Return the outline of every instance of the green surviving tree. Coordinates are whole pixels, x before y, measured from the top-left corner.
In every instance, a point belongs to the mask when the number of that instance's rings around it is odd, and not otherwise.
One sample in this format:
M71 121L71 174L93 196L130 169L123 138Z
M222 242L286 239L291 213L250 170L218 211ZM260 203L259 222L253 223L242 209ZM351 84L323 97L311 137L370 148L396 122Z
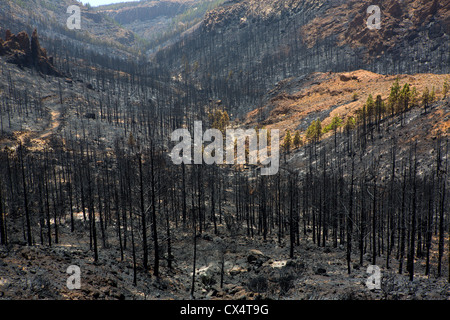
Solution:
M334 134L335 149L337 149L337 131L342 125L342 119L338 116L334 116L332 119L331 123L329 126L330 130L333 130Z
M426 87L422 95L421 101L422 99L422 105L424 106L425 112L426 114L430 101L430 95L428 87Z
M296 131L293 141L294 146L297 148L301 147L303 144L302 137L301 139L300 132L298 131Z
M348 134L355 128L356 122L354 117L353 116L349 116L346 120L344 124L344 131Z
M397 111L398 113L405 112L409 109L411 93L410 91L410 87L408 83L405 83L399 95L397 107L398 108Z
M436 95L435 88L433 85L432 90L430 94L430 98L429 101L430 99L429 103L433 103L436 99Z
M373 99L372 93L371 95L370 93L366 102L366 110L369 123L371 123L375 114L375 102Z
M397 105L400 92L399 78L397 77L394 83L391 87L390 92L390 94L388 98L388 102L389 110L391 111L391 115L394 116L396 108L396 104Z
M338 128L342 126L342 119L338 116L334 116L332 119L331 125L331 129L335 132L336 132Z
M381 96L382 95L377 95L375 102L375 117L376 125L379 132L380 130L380 126L381 120L384 115L386 111L386 108Z
M292 145L292 139L291 134L289 129L288 129L285 136L283 146L285 150L286 153L289 153Z
M410 107L413 108L417 107L419 105L419 101L417 89L418 88L414 87L411 89L410 98Z
M317 142L320 140L322 133L322 127L320 119L316 119L318 120L313 121L306 131L306 138L312 142L316 143Z
M450 86L447 78L444 82L443 87L443 98L446 98L447 94L449 91Z

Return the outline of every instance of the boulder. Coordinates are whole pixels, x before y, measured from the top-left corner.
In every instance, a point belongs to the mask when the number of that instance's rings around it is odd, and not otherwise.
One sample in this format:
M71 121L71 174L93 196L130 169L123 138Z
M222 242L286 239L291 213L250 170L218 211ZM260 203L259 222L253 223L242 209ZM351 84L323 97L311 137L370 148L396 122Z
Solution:
M258 250L253 249L249 251L249 255L247 257L247 261L249 264L253 264L259 267L260 266L265 262L269 260L270 258L266 256L260 251Z
M321 275L325 275L327 273L326 269L323 268L319 268L316 270L316 274Z
M232 267L229 271L230 276L235 276L239 274L247 272L247 269L241 267L237 265L236 265Z

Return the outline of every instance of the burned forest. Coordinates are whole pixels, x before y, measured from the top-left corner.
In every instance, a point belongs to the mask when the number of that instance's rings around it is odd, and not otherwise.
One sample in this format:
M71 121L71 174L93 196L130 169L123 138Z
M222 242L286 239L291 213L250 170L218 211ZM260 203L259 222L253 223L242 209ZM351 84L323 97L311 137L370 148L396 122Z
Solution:
M450 208L449 161L450 103L450 1L375 1L382 13L381 30L367 27L369 1L232 0L226 1L142 1L98 6L84 5L76 1L10 1L0 3L0 299L9 300L444 300L450 299ZM68 28L75 11L66 10L70 6L79 6L81 28ZM264 153L277 171L265 175ZM70 283L71 270L79 270L79 282Z

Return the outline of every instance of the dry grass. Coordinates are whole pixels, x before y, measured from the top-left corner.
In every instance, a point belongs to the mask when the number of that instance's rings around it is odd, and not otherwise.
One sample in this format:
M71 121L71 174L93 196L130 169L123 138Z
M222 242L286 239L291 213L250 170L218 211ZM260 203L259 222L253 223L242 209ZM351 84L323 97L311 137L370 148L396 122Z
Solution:
M369 71L359 70L353 72L339 73L317 73L311 82L302 87L298 87L298 91L292 94L288 94L281 89L263 109L270 114L261 122L268 129L280 129L282 133L288 129L293 132L302 124L307 127L308 123L303 122L315 120L314 114L321 115L322 126L329 125L333 116L339 116L344 119L350 116L354 116L356 111L363 106L370 94L375 98L379 94L386 103L390 92L390 88L397 77L396 75L389 76L377 74ZM442 89L444 82L450 75L422 74L414 75L399 75L400 85L407 83L416 88L420 97L424 89L428 87L430 91L435 87L437 99L443 99ZM433 127L432 134L439 130L444 133L449 133L450 119L445 119L443 111L440 112L441 117L436 117ZM258 126L259 108L247 114L244 124L250 126ZM359 96L356 101L352 98L355 93ZM330 111L327 116L322 115Z

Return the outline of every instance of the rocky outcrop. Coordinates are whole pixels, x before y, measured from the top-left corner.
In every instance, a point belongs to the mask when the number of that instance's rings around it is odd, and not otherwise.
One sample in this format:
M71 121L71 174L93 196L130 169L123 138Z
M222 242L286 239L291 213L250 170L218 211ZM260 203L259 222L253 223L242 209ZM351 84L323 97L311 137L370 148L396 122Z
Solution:
M10 30L7 30L5 36L5 42L0 37L0 56L7 56L6 60L23 68L32 68L46 75L58 76L62 76L60 72L56 70L53 64L53 58L47 56L46 50L40 46L37 30L35 29L30 39L28 34L23 31L16 35L12 34Z

